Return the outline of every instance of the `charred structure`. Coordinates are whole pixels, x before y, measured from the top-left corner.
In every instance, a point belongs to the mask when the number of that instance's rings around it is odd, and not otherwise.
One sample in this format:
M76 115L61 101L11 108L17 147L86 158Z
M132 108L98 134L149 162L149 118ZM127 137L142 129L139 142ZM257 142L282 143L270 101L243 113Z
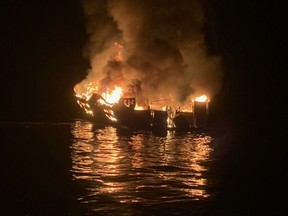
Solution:
M191 110L181 111L180 108L174 109L170 106L166 106L164 110L154 109L149 106L145 109L137 109L136 105L137 105L135 98L127 98L121 97L116 103L110 103L104 99L100 94L93 94L88 101L86 101L80 98L77 103L85 110L87 119L92 120L95 124L106 125L110 125L122 128L126 128L134 130L166 130L189 131L200 127L204 127L208 116L208 102L202 102L194 101L193 106L191 106Z

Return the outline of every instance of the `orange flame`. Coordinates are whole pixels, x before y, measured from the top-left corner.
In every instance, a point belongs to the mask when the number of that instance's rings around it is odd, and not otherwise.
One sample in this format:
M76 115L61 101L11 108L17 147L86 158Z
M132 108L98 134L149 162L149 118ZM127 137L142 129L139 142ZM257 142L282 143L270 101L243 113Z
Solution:
M137 103L134 109L137 110L144 110L144 107L143 106L139 106Z
M108 92L105 92L101 95L106 101L107 102L111 104L113 104L118 103L123 93L123 91L121 87L116 86L113 91L109 94Z
M205 102L209 101L208 97L206 95L202 95L197 97L196 96L195 101L200 102Z

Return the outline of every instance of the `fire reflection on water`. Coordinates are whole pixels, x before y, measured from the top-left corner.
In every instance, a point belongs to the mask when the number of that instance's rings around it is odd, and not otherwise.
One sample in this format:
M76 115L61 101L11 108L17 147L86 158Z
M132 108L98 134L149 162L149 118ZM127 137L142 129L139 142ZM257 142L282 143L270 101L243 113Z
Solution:
M122 135L118 133L116 128L108 127L95 129L92 123L86 122L76 121L72 130L74 140L72 146L72 172L74 180L84 187L83 194L79 194L79 201L84 204L87 202L94 211L107 210L112 208L112 203L141 203L144 205L151 205L166 202L173 202L189 200L207 199L211 194L207 191L208 185L206 174L208 168L206 164L210 159L210 154L213 150L209 145L213 139L212 136L197 134L178 135L169 130L166 137L160 137L154 136L148 132L134 133L127 135Z

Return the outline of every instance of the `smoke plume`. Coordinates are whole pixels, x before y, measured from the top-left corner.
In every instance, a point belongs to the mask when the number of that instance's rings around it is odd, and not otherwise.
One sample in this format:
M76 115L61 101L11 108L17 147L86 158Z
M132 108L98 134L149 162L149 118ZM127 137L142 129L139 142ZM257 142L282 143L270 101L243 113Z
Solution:
M85 56L89 58L91 63L91 67L88 71L87 76L82 82L78 84L78 89L88 83L101 83L104 85L107 79L115 83L120 76L122 79L122 85L127 87L131 83L137 83L141 89L141 93L145 98L154 99L165 97L173 97L176 102L180 104L188 101L193 97L203 94L208 94L211 98L221 88L221 70L219 57L208 54L205 39L205 35L203 30L205 22L205 11L201 0L82 0L83 9L87 20L87 32L89 35L89 41L85 50Z

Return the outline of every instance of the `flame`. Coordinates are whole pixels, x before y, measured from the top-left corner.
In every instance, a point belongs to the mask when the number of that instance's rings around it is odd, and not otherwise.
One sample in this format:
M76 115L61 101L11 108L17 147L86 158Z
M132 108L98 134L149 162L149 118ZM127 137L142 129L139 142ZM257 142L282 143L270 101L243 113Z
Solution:
M91 98L92 95L98 91L98 87L95 83L91 82L87 84L83 84L82 86L79 84L77 84L74 88L75 96L78 98L83 99L87 101Z
M96 111L94 107L99 105L102 106L104 112L107 118L113 121L117 121L113 109L114 105L120 101L121 97L131 97L131 93L129 88L122 86L122 78L120 75L120 81L115 79L110 83L106 84L102 84L95 81L89 82L83 82L75 85L74 90L77 102L82 109L84 109L87 114L92 116L97 115ZM147 104L143 105L143 103L139 105L136 100L136 104L133 110L159 110L166 111L171 114L170 120L168 116L167 121L168 125L172 127L173 125L172 118L173 118L172 114L174 114L178 111L180 111L180 105L175 103L174 97L170 95L167 97L159 94L159 98L152 100L148 103L149 99L147 99ZM181 112L193 112L193 104L195 101L200 102L209 102L209 98L205 95L201 95L191 100L189 104L181 104ZM115 42L114 44L116 50L114 60L121 62L123 61L122 50L123 52L123 46L119 43ZM90 97L96 95L95 99ZM121 88L124 87L125 91ZM133 97L135 92L132 93Z
M107 118L108 118L112 121L117 122L117 119L114 114L113 110L109 109L104 109L105 114Z
M109 94L109 92L107 91L101 94L103 95L101 95L105 100L105 101L111 104L113 104L118 103L123 93L123 91L121 87L116 86L113 91Z
M139 106L137 103L134 109L137 110L144 110L144 107L143 106Z
M108 118L113 121L117 121L113 112L112 108L114 104L119 102L120 99L123 95L123 91L121 87L117 85L115 81L114 80L114 85L111 89L111 85L110 87L104 86L98 86L97 82L92 81L94 82L85 83L85 82L77 84L74 88L75 95L77 99L77 102L82 109L84 109L87 114L94 116L95 109L94 111L93 106L93 104L103 105L103 110ZM114 59L118 61L123 61L122 53L123 47L120 43L115 42L115 46L116 52ZM93 94L95 94L99 96L96 101L91 101L92 103L90 103L90 100Z
M97 102L107 107L104 111L106 116L112 121L117 121L114 114L113 110L109 109L116 103L118 103L123 94L122 92L123 92L122 88L116 85L110 94L109 89L106 92L102 93L100 98ZM94 116L94 112L88 101L98 88L98 86L86 85L87 91L84 93L80 94L75 91L75 95L78 99L77 102L81 108L83 108L87 114Z
M80 99L78 100L77 101L77 102L81 108L83 108L87 114L94 116L94 114L89 104L85 101L85 103L82 99L81 101L81 97L77 97Z
M170 116L167 120L169 126L173 127L173 115L178 112L193 112L193 106L195 101L200 102L209 102L210 99L206 95L202 95L195 98L190 98L189 104L185 104L177 102L172 95L161 95L165 92L160 93L157 98L147 98L144 103L143 101L138 105L136 99L139 94L138 89L141 94L141 82L138 83L138 78L130 81L123 76L122 71L122 67L117 67L113 68L111 65L112 71L113 69L117 72L115 76L110 76L107 72L107 76L105 77L99 82L95 80L90 82L86 80L74 86L74 90L78 105L89 115L97 116L98 105L100 105L108 119L112 121L117 121L114 111L114 105L119 102L122 97L125 106L129 107L133 106L135 110L158 110L167 111ZM116 42L114 44L114 55L113 59L117 62L123 62L123 47L120 43ZM134 98L133 102L131 104L131 100L125 100L125 98ZM107 82L106 78L109 78Z
M208 97L206 95L202 95L197 97L196 96L195 101L200 102L205 102L209 101Z

